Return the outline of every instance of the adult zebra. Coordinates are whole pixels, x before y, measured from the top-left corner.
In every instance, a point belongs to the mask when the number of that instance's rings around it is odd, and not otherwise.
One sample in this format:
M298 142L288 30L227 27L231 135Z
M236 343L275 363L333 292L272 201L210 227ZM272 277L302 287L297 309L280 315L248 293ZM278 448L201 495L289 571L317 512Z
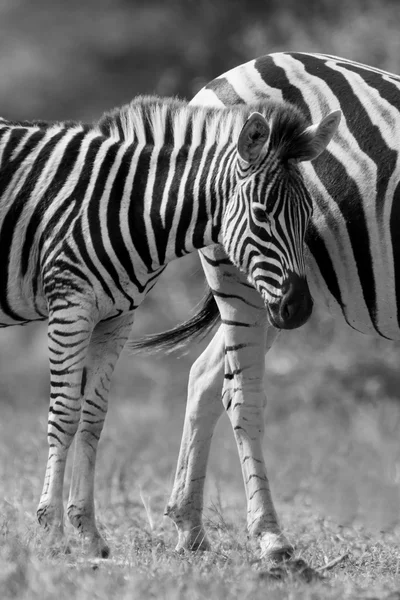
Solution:
M235 68L208 84L191 102L200 105L241 105L268 98L294 103L313 122L322 114L340 108L344 116L334 141L321 159L301 167L313 198L314 210L306 234L307 277L314 300L325 305L339 318L344 318L350 326L360 331L393 339L400 339L400 152L400 77L349 60L322 54L278 53L262 57ZM242 467L248 505L247 524L250 535L259 541L263 555L275 557L291 554L292 549L279 527L270 492L261 446L265 397L263 386L264 354L271 346L278 333L254 290L230 263L220 245L202 249L200 255L207 280L212 291L199 315L175 330L132 343L132 348L171 348L214 324L220 313L222 324L210 344L193 366L190 374L187 409L176 476L167 512L177 524L179 535L178 548L207 548L208 544L202 522L203 487L212 433L224 407L232 422ZM223 381L222 404L220 399Z
M264 101L255 107L206 108L192 107L181 101L146 97L108 114L92 126L70 123L53 124L0 121L0 325L5 326L48 318L51 395L48 426L49 455L43 491L38 510L39 521L51 531L51 544L58 544L63 538L63 478L68 449L77 432L74 466L68 509L69 520L89 539L93 553L106 557L110 551L95 525L93 492L96 449L105 418L111 376L134 319L134 311L154 285L168 261L210 244L221 243L232 261L246 272L266 302L273 303L272 313L279 322L301 323L311 314L311 301L304 277L303 240L312 202L301 177L298 161L315 159L330 141L341 117L338 110L310 129L298 110L286 104ZM281 233L276 240L260 211L267 201L274 204L273 224ZM271 282L264 248L274 251L276 278ZM295 237L285 240L285 227L289 217L295 225Z

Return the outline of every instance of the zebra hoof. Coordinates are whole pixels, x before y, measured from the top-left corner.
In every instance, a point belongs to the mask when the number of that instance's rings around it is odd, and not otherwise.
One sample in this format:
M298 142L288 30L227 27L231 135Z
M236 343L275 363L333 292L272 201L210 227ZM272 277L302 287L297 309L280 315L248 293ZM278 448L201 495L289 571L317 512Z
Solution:
M211 548L210 544L206 536L206 533L202 529L197 531L193 530L189 532L179 532L179 538L178 543L175 549L176 553L182 554L186 552L200 552L209 551Z
M290 544L283 534L267 533L262 535L260 540L261 558L265 560L270 560L275 562L279 562L290 559L292 556L295 548Z
M90 542L89 554L95 558L99 558L106 559L110 557L111 553L110 547L108 545L101 537L99 537Z

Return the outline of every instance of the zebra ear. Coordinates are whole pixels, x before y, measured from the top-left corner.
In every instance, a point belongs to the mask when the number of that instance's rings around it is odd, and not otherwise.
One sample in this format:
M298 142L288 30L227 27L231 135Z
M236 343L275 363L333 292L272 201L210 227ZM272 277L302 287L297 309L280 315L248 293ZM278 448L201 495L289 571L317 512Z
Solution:
M298 161L311 161L315 159L324 151L331 140L338 127L342 114L340 110L336 110L327 115L320 123L311 126L306 129L301 137L305 140L299 149L299 154L294 158Z
M259 158L263 148L269 139L270 133L270 128L267 121L263 115L257 112L254 112L249 116L242 129L238 139L237 148L240 158L246 162L251 164L256 162Z

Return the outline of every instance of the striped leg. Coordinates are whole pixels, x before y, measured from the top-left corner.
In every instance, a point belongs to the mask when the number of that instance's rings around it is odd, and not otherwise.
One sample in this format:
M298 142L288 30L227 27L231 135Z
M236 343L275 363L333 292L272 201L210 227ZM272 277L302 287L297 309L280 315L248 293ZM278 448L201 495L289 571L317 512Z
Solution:
M268 324L266 310L259 294L227 259L225 253L219 245L201 250L200 254L207 279L215 297L221 316L224 331L225 357L225 367L224 384L222 400L232 425L240 458L247 499L247 526L250 536L260 544L262 556L272 558L280 558L288 555L293 550L281 532L272 500L262 450L262 440L264 429L264 418L263 414L266 401L263 382L265 363L264 357L278 335L278 331Z
M247 519L249 534L259 542L263 556L273 558L280 558L289 554L292 549L280 530L270 492L261 446L263 432L265 396L263 388L264 354L272 345L278 332L266 324L266 312L258 294L229 262L220 247L202 249L202 262L208 281L214 292L220 311L223 324L207 348L193 366L190 374L188 400L178 465L171 498L167 507L167 513L176 523L179 536L178 549L208 548L201 517L205 475L209 451L214 428L222 410L222 405L219 401L223 381L222 400L231 421L236 439L244 477L248 506Z
M73 472L67 513L72 524L77 528L81 535L88 539L91 553L97 556L105 558L109 556L109 548L98 531L95 520L94 495L94 479L97 448L107 411L109 390L113 371L122 350L129 336L134 319L133 313L97 325L94 330L87 356L86 367L82 388L84 400L79 426L76 436Z
M236 314L235 318L240 319L241 326L225 325L225 381L223 395L223 403L231 422L237 445L247 497L247 527L250 537L259 543L263 557L277 559L289 556L293 550L280 529L272 499L262 449L262 441L264 430L264 410L266 399L263 387L264 363L264 351L271 347L279 332L266 324L266 310L262 312L249 328L242 323L249 323L249 312L246 310Z
M224 343L223 330L221 327L207 348L194 364L191 369L188 388L188 398L182 439L173 489L165 513L172 518L177 526L179 538L176 550L207 550L209 546L202 524L203 494L206 471L212 436L216 424L223 411L223 407L220 398L223 379L223 357Z
M82 375L93 326L87 312L82 308L79 314L71 308L59 310L51 310L49 315L48 338L50 365L50 404L48 424L48 438L49 452L43 490L37 512L38 520L50 533L49 546L53 548L63 543L63 487L65 467L68 450L78 427L81 410L81 389Z

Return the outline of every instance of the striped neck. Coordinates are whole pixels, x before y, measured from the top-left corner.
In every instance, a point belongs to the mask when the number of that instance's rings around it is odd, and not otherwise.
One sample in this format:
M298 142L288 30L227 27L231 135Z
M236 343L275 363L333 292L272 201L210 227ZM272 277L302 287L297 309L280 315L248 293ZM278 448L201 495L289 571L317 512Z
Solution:
M207 144L177 147L165 146L138 146L135 151L137 159L132 194L130 198L129 227L132 240L136 248L141 247L141 255L149 271L153 271L173 260L213 243L221 243L221 233L222 217L237 180L236 169L236 147L233 141L229 141L224 144L213 143L211 139Z
M128 105L104 116L98 124L101 133L111 140L122 141L135 148L133 159L137 164L133 185L135 194L130 198L129 229L134 245L139 247L147 269L153 271L174 259L210 244L221 242L221 219L228 200L236 184L236 143L243 124L248 116L250 109L241 107L222 109L194 107L175 99L164 99L153 97L137 98Z

